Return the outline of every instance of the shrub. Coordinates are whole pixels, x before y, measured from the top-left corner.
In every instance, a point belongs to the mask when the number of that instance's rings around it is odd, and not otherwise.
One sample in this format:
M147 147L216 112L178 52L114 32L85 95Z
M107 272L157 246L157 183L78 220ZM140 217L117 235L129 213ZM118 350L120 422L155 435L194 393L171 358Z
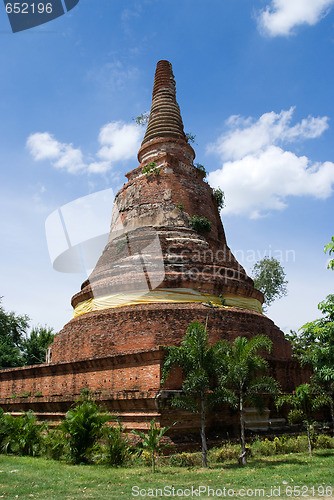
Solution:
M193 215L190 220L190 227L195 230L199 232L209 232L211 231L212 223L205 217L204 217L197 215Z
M215 450L212 457L214 461L220 463L226 461L233 460L237 460L240 454L240 447L236 445L232 445L231 443L226 443L222 448Z
M150 466L152 465L152 461L151 454L149 451L143 450L140 456L140 457L142 461L145 466Z
M59 426L54 429L49 430L44 439L45 453L47 458L55 460L59 460L68 452L67 445L67 441L64 434Z
M219 209L220 209L224 208L225 204L225 195L221 188L220 188L215 189L214 187L213 192L213 196L217 204Z
M169 461L170 466L181 467L189 467L200 466L201 464L201 458L198 454L194 453L189 453L184 452L170 456Z
M283 454L305 452L308 450L308 445L307 436L301 436L293 437L282 436L278 437L275 437L272 441L267 438L263 440L257 440L251 445L251 449L253 453L259 456L270 456L279 454ZM324 444L326 441L324 439Z
M160 174L161 170L161 168L157 168L155 162L152 162L147 165L143 167L142 172L147 176L148 176L153 173L157 176L158 175Z
M330 449L334 448L334 438L324 435L318 435L315 444L316 449L317 448L326 449Z
M187 133L185 134L187 142L190 143L195 143L195 141L196 135L194 135L191 133Z
M204 179L206 177L207 173L205 168L202 164L196 163L195 166L199 172L200 171L202 174Z
M145 126L148 122L149 120L150 112L143 112L145 113L141 113L140 115L133 119L137 125L141 126Z
M273 442L266 438L263 440L258 440L254 442L251 446L252 453L261 456L270 456L275 454L275 447L273 443Z
M0 434L1 438L1 451L8 453L12 453L24 456L34 456L40 454L42 447L42 432L45 428L45 424L38 424L36 416L31 410L22 415L15 417L9 414L2 414L0 426L1 426Z
M129 458L132 452L132 448L126 434L124 437L125 428L118 422L118 426L113 426L107 427L105 431L107 452L106 457L106 461L109 465L114 466L120 466L124 464Z
M30 391L26 391L26 392L21 393L23 394L18 395L18 397L23 398L27 398L31 396L31 392Z
M107 415L102 413L101 408L91 399L86 399L78 402L77 406L67 412L65 420L61 425L61 430L68 435L68 439L70 451L70 456L73 463L86 463L90 461L92 451L95 444L102 434L102 428L104 424L108 419Z

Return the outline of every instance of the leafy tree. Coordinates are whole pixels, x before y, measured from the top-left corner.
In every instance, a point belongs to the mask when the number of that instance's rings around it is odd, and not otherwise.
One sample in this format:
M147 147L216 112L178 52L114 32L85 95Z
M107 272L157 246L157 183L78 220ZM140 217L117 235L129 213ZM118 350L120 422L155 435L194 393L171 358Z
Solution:
M220 375L219 380L220 386L224 391L229 390L230 405L235 408L239 408L240 422L241 455L240 457L242 465L246 465L247 461L246 452L245 429L245 404L253 404L260 412L264 409L266 396L278 394L279 390L279 384L272 378L264 375L268 368L268 362L264 359L260 353L265 350L270 353L272 345L271 339L263 335L258 335L253 337L249 340L245 337L237 337L232 345L227 341L222 341L219 346L218 358L220 363Z
M265 257L254 265L252 272L252 277L254 281L254 286L264 294L264 305L268 306L278 298L287 295L287 284L286 275L283 268L280 264L278 260L274 258Z
M30 335L24 339L22 343L23 355L23 360L25 365L31 365L43 363L45 362L46 351L48 347L52 342L55 335L52 328L45 326L43 327L34 327L30 333Z
M17 315L13 312L6 312L0 304L0 368L6 368L17 367L25 365L37 364L45 362L45 356L47 347L52 343L54 336L53 329L45 325L44 327L33 327L29 335L28 332L30 318L26 315Z
M71 458L74 463L87 463L89 461L93 446L102 435L102 428L104 424L108 419L107 415L103 413L101 409L90 396L85 396L78 401L76 406L67 412L64 420L61 425L62 430L68 437Z
M286 404L292 407L288 415L289 423L296 423L301 422L306 425L309 451L310 457L312 455L311 429L314 422L313 416L315 412L328 403L328 401L325 395L318 392L316 388L309 384L301 384L296 389L294 394L284 395L279 397L276 402L277 409Z
M329 255L334 254L334 236L332 236L331 241L331 242L326 245L325 244L324 250L325 254L328 250L329 254ZM330 269L334 270L334 259L331 259L328 264L328 269Z
M314 373L311 378L311 382L318 392L323 395L326 401L325 405L329 407L331 416L332 424L332 433L334 436L334 380L330 379L323 379L319 377L319 373Z
M307 323L300 328L298 333L291 331L287 337L291 342L294 355L300 360L302 364L311 364L316 374L323 380L330 380L334 381L334 294L326 296L326 299L318 304L318 308L323 314L322 318Z
M161 440L163 436L169 429L168 427L159 427L156 423L154 418L150 423L150 427L147 433L140 431L132 430L133 433L141 438L141 441L138 442L137 447L139 450L141 452L145 450L151 454L152 472L155 472L156 459L156 455L167 445L163 443L162 444Z
M13 312L6 313L0 304L0 368L6 368L22 366L24 363L21 352L23 345L23 340L29 325L29 318L25 315L23 316L17 315Z
M307 323L301 327L298 333L291 331L287 337L291 343L294 356L299 360L302 365L308 364L312 366L314 373L313 381L325 392L329 398L329 405L331 410L332 420L334 424L334 295L328 295L326 299L318 304L318 308L323 314L322 318Z
M225 401L228 397L222 388L212 390L216 376L217 358L218 342L210 348L206 328L199 321L194 321L189 325L185 336L180 346L171 346L166 348L166 353L163 371L163 376L162 381L166 380L172 368L175 366L181 367L183 374L185 378L182 385L183 394L175 397L172 402L174 406L182 408L194 413L199 413L201 418L202 465L203 467L207 467L207 446L205 428L207 411L209 407L219 402Z

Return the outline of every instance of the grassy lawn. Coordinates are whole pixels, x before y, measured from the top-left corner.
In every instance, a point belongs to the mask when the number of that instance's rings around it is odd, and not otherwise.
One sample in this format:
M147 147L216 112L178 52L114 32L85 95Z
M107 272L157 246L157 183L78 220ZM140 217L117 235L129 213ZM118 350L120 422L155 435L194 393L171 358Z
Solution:
M205 470L196 468L158 467L158 471L153 475L148 467L120 468L116 469L103 466L75 466L42 458L21 457L0 455L0 498L21 499L37 498L42 499L66 499L91 498L95 499L124 498L161 498L161 491L155 491L162 488L163 497L178 498L227 498L240 497L273 498L277 497L304 498L334 498L334 450L316 450L312 459L305 454L293 454L270 457L250 458L247 467L243 468L231 462L224 463ZM209 496L207 488L211 488Z

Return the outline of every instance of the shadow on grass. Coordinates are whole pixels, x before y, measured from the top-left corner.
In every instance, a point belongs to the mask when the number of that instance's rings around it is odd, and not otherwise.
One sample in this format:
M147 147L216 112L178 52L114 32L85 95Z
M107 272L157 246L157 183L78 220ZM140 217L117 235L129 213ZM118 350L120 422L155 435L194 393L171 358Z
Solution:
M277 467L285 465L293 465L307 463L307 459L300 457L301 458L295 457L291 457L272 459L261 457L263 458L250 458L246 466L242 466L237 463L226 463L222 462L221 464L214 464L209 468L214 469L219 469L221 468L231 470L253 468L255 466L258 468L264 468L269 466L273 467Z
M334 456L334 451L333 449L329 449L327 450L315 450L313 451L313 455L319 457L330 457Z

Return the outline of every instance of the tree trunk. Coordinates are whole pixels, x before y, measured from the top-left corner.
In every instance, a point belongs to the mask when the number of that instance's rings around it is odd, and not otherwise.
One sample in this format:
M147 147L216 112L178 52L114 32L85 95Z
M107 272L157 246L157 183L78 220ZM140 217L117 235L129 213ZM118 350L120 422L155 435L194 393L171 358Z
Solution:
M332 395L329 395L331 403L330 404L330 410L332 422L332 436L334 436L334 407L333 400L331 396Z
M152 451L151 455L152 457L152 473L155 473L155 454L153 450Z
M202 451L202 467L205 468L207 467L207 445L205 431L205 399L204 392L201 392L201 431Z
M312 446L310 434L310 425L307 421L306 425L307 427L308 446L309 452L310 457L312 457Z
M241 436L240 434L241 440L241 454L239 458L239 463L240 461L241 465L246 465L247 463L246 449L245 434L245 424L244 413L243 400L243 396L242 389L240 389L240 396L239 400L240 406L239 405L240 412L240 416Z

